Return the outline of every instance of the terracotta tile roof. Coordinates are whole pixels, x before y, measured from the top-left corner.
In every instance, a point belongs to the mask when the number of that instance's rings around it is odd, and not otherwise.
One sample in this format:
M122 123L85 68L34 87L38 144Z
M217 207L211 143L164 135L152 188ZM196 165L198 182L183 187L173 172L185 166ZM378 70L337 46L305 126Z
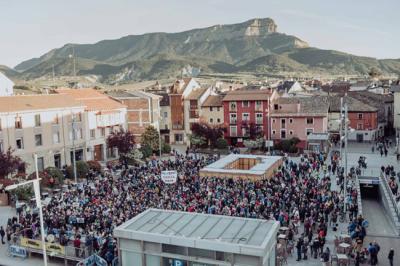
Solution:
M246 100L244 101L259 100L267 100L270 98L271 94L272 93L267 90L234 90L236 91L231 91L227 93L227 94L223 99L223 101L241 101Z
M88 88L90 89L59 89L55 91L60 94L72 96L75 100L83 103L86 107L86 111L94 111L113 110L117 109L126 108L126 106L106 95L94 89Z
M282 97L275 100L272 104L299 104L301 108L291 111L279 111L272 110L271 116L277 116L285 114L302 114L323 116L328 114L328 110L329 106L328 97L326 96L315 96L313 97Z
M204 88L196 88L198 89L194 89L186 98L186 99L191 100L196 100L200 98L205 92L208 89Z
M205 101L202 105L204 107L221 107L222 105L222 100L224 96L225 95L210 95Z
M376 112L378 109L368 104L350 96L345 96L343 101L348 103L348 112ZM329 99L329 106L330 112L340 112L340 96L330 96Z
M85 105L77 101L73 97L66 95L59 95L55 94L45 95L42 94L38 95L24 95L12 96L0 97L0 112L17 112L35 110L58 109L64 108L81 107Z

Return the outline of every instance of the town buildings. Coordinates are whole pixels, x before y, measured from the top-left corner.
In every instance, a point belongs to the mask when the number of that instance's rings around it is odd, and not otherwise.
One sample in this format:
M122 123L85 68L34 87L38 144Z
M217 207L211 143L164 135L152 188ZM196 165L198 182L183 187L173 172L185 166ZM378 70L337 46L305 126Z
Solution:
M301 141L297 146L302 149L320 150L324 147L308 147L308 136L311 134L327 134L328 130L328 98L324 96L316 96L314 97L280 97L273 100L270 116L271 122L271 138L275 143L286 139L297 138Z
M355 141L359 142L368 141L373 141L379 137L380 135L378 128L378 109L354 98L346 95L343 99L343 103L346 103L348 107L348 123L349 127L348 138L349 141ZM340 129L340 100L341 96L329 96L329 129L332 134L333 135L338 133Z
M67 95L72 97L75 101L80 102L85 106L85 111L88 121L86 129L86 132L83 133L86 140L86 148L78 149L77 154L80 154L84 155L86 149L86 160L104 161L117 157L116 151L107 147L106 140L112 131L116 131L121 128L126 129L126 123L127 107L119 102L104 94L94 89L89 88L87 89L59 89L55 91L61 95Z
M150 93L136 90L137 91L111 91L107 93L110 96L123 104L127 106L127 130L128 130L135 135L135 140L140 143L140 137L144 131L147 126L152 126L158 130L161 130L160 123L160 99L163 97L161 96Z
M203 103L202 102L200 113L200 117L201 121L210 125L215 126L223 125L224 123L224 116L223 101L222 101L225 95L209 95Z
M11 80L4 74L0 72L0 97L3 96L8 96L13 95L14 91L13 89L14 85L14 82Z
M397 142L397 144L399 144L400 130L400 82L393 84L390 89L394 96L393 123L394 128L396 132ZM400 147L400 145L397 146Z
M33 154L38 154L38 167L39 171L51 166L62 168L62 166L71 164L73 156L73 148L77 150L76 156L78 160L82 160L86 159L85 154L86 148L85 144L87 117L84 104L67 95L27 95L25 96L16 96L0 97L0 150L5 151L10 147L14 152L15 155L20 157L26 164L24 169L19 169L19 171L29 173L33 172L35 168Z
M225 137L230 145L243 145L243 141L249 138L252 130L254 129L266 138L268 137L267 115L269 111L270 99L272 94L270 89L266 89L264 90L237 90L228 92L223 99L224 119L224 123L226 127Z

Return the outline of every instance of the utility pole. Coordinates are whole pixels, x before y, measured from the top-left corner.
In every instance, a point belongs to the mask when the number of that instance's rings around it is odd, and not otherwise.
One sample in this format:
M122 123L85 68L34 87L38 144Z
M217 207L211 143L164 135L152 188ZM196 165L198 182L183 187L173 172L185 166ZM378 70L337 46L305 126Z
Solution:
M75 120L75 116L76 115L72 114L72 142L73 156L72 160L73 168L74 180L76 184L78 183L77 181L77 177L76 160L75 141L76 134L75 133L75 126L76 128Z
M348 106L346 102L344 107L345 109L345 162L344 181L344 198L345 202L344 206L344 210L346 213L346 206L347 188L347 170L348 160L347 156L348 142L348 126L347 122L348 110Z

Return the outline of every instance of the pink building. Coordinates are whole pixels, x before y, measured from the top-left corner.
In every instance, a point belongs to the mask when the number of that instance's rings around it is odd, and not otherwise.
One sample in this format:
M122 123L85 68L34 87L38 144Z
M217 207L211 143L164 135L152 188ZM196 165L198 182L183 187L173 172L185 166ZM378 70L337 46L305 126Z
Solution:
M271 138L275 143L285 139L290 139L296 137L301 141L298 145L299 148L306 149L310 135L326 134L328 131L328 110L329 106L327 97L321 96L317 96L313 97L284 97L278 98L273 101L270 115L271 123Z

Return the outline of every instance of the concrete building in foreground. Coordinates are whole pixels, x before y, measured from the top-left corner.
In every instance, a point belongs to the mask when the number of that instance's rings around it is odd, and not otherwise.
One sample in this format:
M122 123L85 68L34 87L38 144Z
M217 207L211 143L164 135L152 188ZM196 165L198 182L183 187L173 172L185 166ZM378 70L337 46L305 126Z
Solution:
M119 257L120 265L125 266L131 265L140 266L248 266L275 266L276 237L279 227L279 223L275 221L234 217L153 209L149 209L121 225L114 230L114 235L118 240Z

